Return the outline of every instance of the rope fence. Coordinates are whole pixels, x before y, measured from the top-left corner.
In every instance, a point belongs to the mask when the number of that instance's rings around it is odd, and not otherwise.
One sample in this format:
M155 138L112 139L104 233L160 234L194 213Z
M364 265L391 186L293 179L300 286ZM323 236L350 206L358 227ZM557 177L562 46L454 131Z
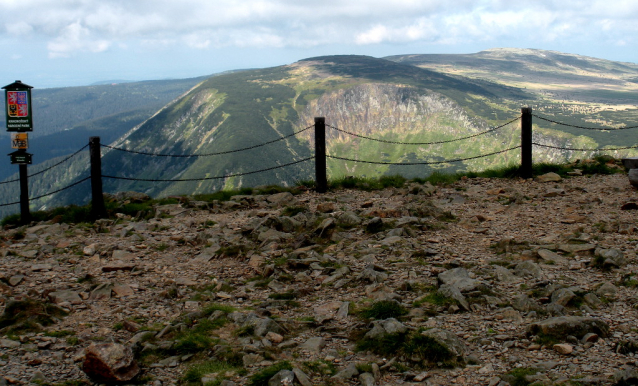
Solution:
M532 148L537 147L568 151L599 152L638 149L638 145L609 148L574 148L549 145L532 141L532 117L553 124L587 130L612 131L638 128L638 126L624 126L615 128L585 127L552 120L532 113L530 108L523 108L520 115L503 124L475 134L447 140L426 142L404 142L387 140L359 134L330 125L325 125L325 118L315 118L315 124L289 134L258 144L242 148L202 154L168 154L147 152L100 144L100 137L91 137L88 144L57 163L28 176L33 177L44 173L60 166L82 152L88 147L90 151L90 175L62 188L36 197L28 198L28 200L36 200L59 193L91 180L93 217L98 218L106 216L102 188L102 179L108 179L147 182L190 182L214 180L257 174L288 167L312 160L315 160L315 182L317 192L325 192L327 188L326 159L378 165L396 165L400 166L431 165L469 161L510 152L521 148L521 165L518 174L524 178L530 178L532 171ZM169 179L136 178L112 175L103 175L101 171L101 147L142 156L184 158L207 157L252 150L296 136L313 128L315 133L315 155L283 164L252 171L226 174L219 176L195 178ZM473 139L477 137L494 133L514 123L521 120L521 141L519 145L488 153L469 157L434 161L406 162L391 162L356 159L326 153L326 128L364 140L396 145L437 145ZM1 204L0 207L20 204L25 207L21 193L21 201ZM17 179L0 182L0 184L6 184L21 181ZM30 214L22 212L22 217L28 219Z

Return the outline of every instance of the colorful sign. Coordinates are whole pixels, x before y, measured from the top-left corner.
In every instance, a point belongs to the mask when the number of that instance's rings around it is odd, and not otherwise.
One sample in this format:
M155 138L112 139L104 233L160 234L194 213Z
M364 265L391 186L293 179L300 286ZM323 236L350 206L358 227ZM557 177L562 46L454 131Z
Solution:
M32 117L31 92L32 87L25 84L20 81L13 82L14 83L4 87L5 91L6 109L6 123L7 131L12 132L25 132L32 131L33 126Z
M12 144L12 148L17 149L28 149L28 133L12 133L11 138Z

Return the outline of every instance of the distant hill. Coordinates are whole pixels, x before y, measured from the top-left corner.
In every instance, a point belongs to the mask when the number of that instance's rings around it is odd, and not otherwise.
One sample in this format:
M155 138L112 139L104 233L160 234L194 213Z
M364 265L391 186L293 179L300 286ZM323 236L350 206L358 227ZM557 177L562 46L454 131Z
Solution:
M187 79L137 82L123 84L43 89L34 88L32 92L34 116L34 130L30 134L30 151L34 156L34 162L40 163L59 156L70 154L86 144L89 136L100 135L106 143L113 141L137 125L141 123L169 102L184 93L207 77ZM0 171L0 180L4 179L15 172L13 167L8 168L2 167ZM0 133L0 141L9 143L8 134L3 129ZM5 117L3 113L0 117L0 127L5 127ZM1 98L4 106L4 92Z
M328 158L329 178L351 175L377 176L396 173L411 177L426 176L435 171L474 170L517 163L519 155L516 151L485 157L481 155L515 147L521 142L518 122L485 135L481 133L519 117L521 106L532 106L535 112L574 124L613 127L622 123L636 123L638 109L629 103L623 87L632 90L629 79L638 78L638 66L539 50L492 50L472 55L408 55L383 59L352 55L309 58L289 65L223 74L204 80L182 97L168 104L142 124L128 131L112 144L117 147L151 154L210 155L190 158L155 157L114 150L103 149L103 174L127 178L131 180L104 179L105 190L109 192L128 190L142 191L154 196L201 193L269 184L287 185L314 178L312 161L294 163L314 155L312 130L303 131L314 123L314 117L324 116L327 124L328 153L333 156L387 163L427 162L431 165L382 165ZM586 131L535 120L535 140L557 147L589 148L607 145L635 143L635 135L627 131L616 133ZM49 172L33 185L33 196L70 184L88 174L87 157L80 156L62 170ZM40 201L36 205L86 202L89 196L88 183ZM582 157L583 153L551 148L535 149L535 157L550 161L562 161ZM557 88L561 79L578 92L571 101L557 99L547 90ZM94 121L97 128L112 125L123 127L126 115ZM617 77L617 89L596 89L599 83L612 84L612 75ZM604 95L599 102L585 101L588 93ZM346 132L383 140L373 141L351 136ZM515 77L526 78L527 86L514 82ZM244 151L232 151L271 142L267 145ZM465 136L473 136L469 141L448 142ZM187 182L158 182L171 179L191 179ZM430 145L398 145L416 142ZM460 162L444 162L451 159L464 159ZM147 178L156 182L133 181ZM591 82L597 75L601 82ZM560 73L552 75L552 67Z

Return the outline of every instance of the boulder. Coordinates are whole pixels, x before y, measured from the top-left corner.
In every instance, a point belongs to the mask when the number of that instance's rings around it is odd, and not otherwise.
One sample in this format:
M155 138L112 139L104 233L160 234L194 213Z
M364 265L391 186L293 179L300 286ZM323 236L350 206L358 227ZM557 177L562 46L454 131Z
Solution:
M450 353L457 357L462 359L469 355L469 350L467 346L453 333L447 330L438 328L433 328L420 333L424 336L431 338L444 347L450 351Z
M376 320L372 322L373 326L369 332L365 334L365 339L375 339L387 334L391 334L404 333L408 331L407 327L400 322L394 318L390 318L383 320Z
M561 316L559 317L553 317L540 322L532 323L528 328L528 335L534 335L543 334L561 340L565 339L567 336L572 335L580 339L588 333L594 333L602 337L607 337L609 334L609 325L601 319L590 317L568 316Z
M471 291L475 289L480 285L479 281L471 278L468 271L464 268L455 268L443 272L438 275L438 279L439 283L443 284L447 284L453 286L457 288L462 292L466 292Z
M127 346L115 343L102 343L98 344L92 343L86 350L82 370L93 380L100 383L118 383L127 382L133 379L140 372L140 368L135 361L132 350Z
M271 378L268 382L268 386L293 385L294 379L295 379L295 375L293 371L287 370L281 370Z

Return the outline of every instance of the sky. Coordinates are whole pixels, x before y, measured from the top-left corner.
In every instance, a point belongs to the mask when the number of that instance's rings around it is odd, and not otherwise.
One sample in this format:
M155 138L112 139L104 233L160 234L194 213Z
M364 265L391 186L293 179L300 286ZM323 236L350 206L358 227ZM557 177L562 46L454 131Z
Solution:
M306 58L325 55L354 54L378 57L405 54L472 53L487 49L505 47L545 49L618 61L638 63L638 0L533 0L522 2L510 0L134 0L0 0L0 82L7 84L20 80L37 88L78 86L113 80L147 80L189 78L238 69L270 67L289 64Z

